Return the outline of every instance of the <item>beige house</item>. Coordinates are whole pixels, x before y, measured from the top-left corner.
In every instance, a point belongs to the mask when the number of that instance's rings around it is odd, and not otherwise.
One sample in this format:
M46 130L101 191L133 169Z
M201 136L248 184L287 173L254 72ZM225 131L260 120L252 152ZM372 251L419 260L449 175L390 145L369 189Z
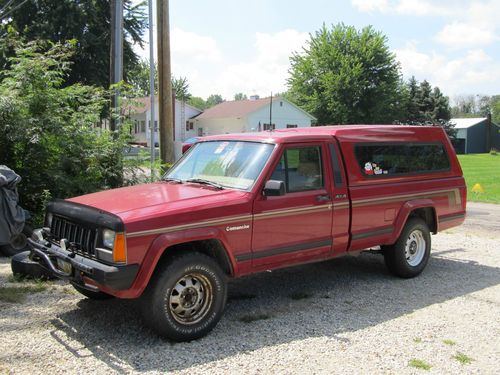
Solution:
M270 98L266 98L260 99L257 95L248 100L230 101L226 101L206 110L199 115L189 120L190 129L194 130L197 136L215 135L220 134L246 132L255 132L273 129L279 129L301 127L310 127L316 119L311 115L287 100L283 98L277 97L272 99L272 104Z

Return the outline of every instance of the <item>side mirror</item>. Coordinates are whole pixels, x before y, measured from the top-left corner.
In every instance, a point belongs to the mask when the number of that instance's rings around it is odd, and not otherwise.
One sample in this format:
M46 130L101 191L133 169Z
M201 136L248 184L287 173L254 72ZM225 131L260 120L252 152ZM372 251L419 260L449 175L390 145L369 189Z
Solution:
M285 184L283 181L273 180L268 180L265 185L263 190L263 194L266 196L280 196L285 195L286 190L285 188Z

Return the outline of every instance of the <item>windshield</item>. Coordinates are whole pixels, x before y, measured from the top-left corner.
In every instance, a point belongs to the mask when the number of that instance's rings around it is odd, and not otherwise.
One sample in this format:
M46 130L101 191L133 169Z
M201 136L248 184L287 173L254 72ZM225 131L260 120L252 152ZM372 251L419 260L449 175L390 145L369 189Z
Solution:
M225 187L247 190L252 187L272 152L274 145L254 142L228 141L211 141L196 144L188 154L165 175L164 179L176 180L182 182L193 180L193 182L200 182L202 180Z

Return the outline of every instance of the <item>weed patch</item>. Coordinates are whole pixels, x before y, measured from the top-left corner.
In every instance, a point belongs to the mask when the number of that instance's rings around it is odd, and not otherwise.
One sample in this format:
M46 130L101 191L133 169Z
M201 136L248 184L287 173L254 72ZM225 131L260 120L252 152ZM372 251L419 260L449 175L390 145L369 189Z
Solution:
M411 368L412 367L428 371L429 370L430 370L432 366L424 361L423 360L415 359L411 359L408 364Z
M456 359L459 362L463 365L468 364L475 360L474 359L461 352L457 352L452 358Z
M16 303L20 303L24 301L27 294L38 293L44 291L47 287L41 283L37 283L33 284L20 286L8 286L0 287L0 301L5 302Z

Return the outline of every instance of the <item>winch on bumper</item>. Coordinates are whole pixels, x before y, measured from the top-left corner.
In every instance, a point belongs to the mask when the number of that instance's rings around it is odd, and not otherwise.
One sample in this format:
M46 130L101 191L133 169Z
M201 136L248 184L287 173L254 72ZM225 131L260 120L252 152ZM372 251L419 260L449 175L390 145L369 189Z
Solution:
M137 274L139 268L139 264L123 265L108 265L95 260L84 257L72 251L71 247L65 249L66 246L57 245L51 242L46 239L47 234L44 229L37 229L28 241L31 250L32 258L56 277L60 278L87 288L91 290L95 289L95 286L85 284L85 278L93 281L98 284L110 289L119 291L130 288Z

